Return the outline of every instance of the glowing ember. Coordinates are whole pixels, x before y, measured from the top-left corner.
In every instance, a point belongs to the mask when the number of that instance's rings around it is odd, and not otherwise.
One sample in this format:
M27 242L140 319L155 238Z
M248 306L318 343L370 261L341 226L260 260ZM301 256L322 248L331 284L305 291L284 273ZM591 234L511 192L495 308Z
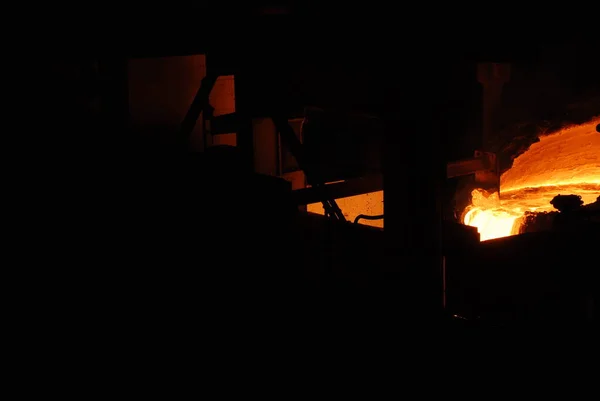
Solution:
M595 129L600 119L590 123L565 129L557 133L542 137L530 149L515 160L512 167L501 176L501 198L495 193L489 194L482 190L475 190L472 194L472 204L467 208L463 218L464 223L478 228L482 241L517 234L521 224L520 218L526 211L539 212L555 210L549 201L558 194L566 195L575 194L581 196L584 204L593 203L600 193L600 135Z

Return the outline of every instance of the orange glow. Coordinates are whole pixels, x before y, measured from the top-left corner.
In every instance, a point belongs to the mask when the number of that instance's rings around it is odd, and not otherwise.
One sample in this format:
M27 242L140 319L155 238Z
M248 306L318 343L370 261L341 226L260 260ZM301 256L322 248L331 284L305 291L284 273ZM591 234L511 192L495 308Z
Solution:
M501 196L497 193L489 194L482 190L474 190L472 194L472 203L466 210L462 220L466 224L478 228L482 241L517 234L521 226L521 218L525 212L543 212L555 210L549 201L556 195L580 195L585 204L594 203L600 192L600 134L594 130L600 119L590 123L571 127L550 135L540 137L540 141L532 145L528 151L516 158L512 167L501 176Z
M353 222L356 217L360 214L371 215L379 215L383 214L383 191L378 191L376 192L368 193L344 198L336 199L337 203L347 220ZM322 203L314 203L307 205L307 211L319 214L324 214ZM368 220L362 219L358 223L375 227L383 228L384 224L384 220Z

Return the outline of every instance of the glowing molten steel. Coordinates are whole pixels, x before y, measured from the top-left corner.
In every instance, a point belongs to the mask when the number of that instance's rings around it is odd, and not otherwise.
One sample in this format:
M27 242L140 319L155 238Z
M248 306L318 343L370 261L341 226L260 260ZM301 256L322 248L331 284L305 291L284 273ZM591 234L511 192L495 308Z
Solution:
M532 145L528 151L516 158L512 167L501 176L501 199L497 193L489 194L482 190L475 190L472 194L472 204L467 208L463 218L465 224L478 228L482 241L517 234L522 223L520 218L528 211L535 212L552 211L551 199L557 195L580 195L585 204L593 203L600 193L600 133L596 132L596 125L600 120L591 123L572 127L540 138L540 141Z

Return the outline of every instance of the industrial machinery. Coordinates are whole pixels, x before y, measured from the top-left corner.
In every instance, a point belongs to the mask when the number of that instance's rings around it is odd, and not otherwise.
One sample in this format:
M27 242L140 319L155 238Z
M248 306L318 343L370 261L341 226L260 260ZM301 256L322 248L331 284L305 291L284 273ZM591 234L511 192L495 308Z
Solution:
M485 152L476 150L473 158L450 162L447 166L447 178L454 178L469 175L474 175L474 183L477 187L487 189L496 192L500 190L500 176L498 162L495 154L491 152Z
M276 268L304 268L308 282L321 293L315 299L337 305L347 301L353 306L344 309L351 315L359 303L377 311L391 321L401 314L409 318L435 319L436 314L449 312L475 318L486 314L490 320L495 320L489 310L508 304L516 282L535 286L535 277L545 277L541 268L525 274L527 264L535 264L535 257L550 243L555 257L546 257L543 262L556 269L560 259L568 258L558 252L585 235L535 234L480 243L476 228L442 221L443 197L440 195L447 179L472 175L478 187L499 190L500 169L497 156L487 142L493 130L494 107L509 74L503 65L489 65L480 68L479 78L484 86L485 133L472 158L455 161L446 159L441 146L442 130L433 123L440 117L434 113L451 107L444 104L456 93L440 90L455 77L439 66L441 56L433 53L429 64L404 62L391 65L397 54L388 57L366 48L363 56L348 62L354 43L346 49L332 49L327 44L319 47L318 35L306 40L303 31L289 49L273 48L273 29L253 39L248 35L231 44L233 48L229 53L223 40L211 44L208 32L204 43L197 38L186 38L185 43L194 43L184 51L173 45L168 49L149 46L137 52L146 56L206 54L207 72L176 134L182 151L185 150L195 125L201 125L215 137L235 132L242 171L283 178L261 181L260 189L278 200L271 202L265 197L244 209L245 200L259 190L254 180L233 180L213 187L222 190L234 185L247 186L234 192L236 200L219 197L228 207L217 207L224 228L218 227L216 215L211 216L210 246L217 244L217 238L235 245L217 247L222 254L243 254L253 262L236 265L236 273L247 274L249 266L269 262L270 273L277 277ZM302 122L315 123L315 111L292 110L292 102L278 91L279 65L286 73L291 70L304 75L299 56L318 59L313 65L334 64L337 69L367 70L373 82L363 85L375 88L369 100L378 106L376 111L360 113L360 123L356 123L357 113L344 105L335 110L335 100L326 102L317 120L322 125L302 138ZM312 135L315 132L331 132L331 121L340 126L354 118L353 126L362 124L365 130L381 130L381 139L369 144L369 149L379 147L379 158L365 158L354 166L349 163L337 170L326 160L336 149L336 142ZM377 229L347 222L338 199L385 189L386 230ZM220 76L235 76L235 112L215 116L209 102L211 91ZM246 241L260 242L261 217L253 214L256 206L262 215L285 212L292 225L269 225L282 231L270 236L259 250L247 250ZM301 212L287 214L288 208L271 208L275 203L289 201L296 206L322 202L326 217ZM337 85L331 84L339 94L331 99L342 100L361 88L351 75L339 79ZM242 60L241 49L256 48L256 54ZM293 89L311 85L310 78L295 83ZM257 138L267 138L269 149L258 147ZM213 196L211 191L198 191L194 199ZM286 250L277 256L271 242ZM586 255L586 244L574 248ZM568 282L575 285L586 273ZM289 163L288 150L298 166ZM194 221L205 230L201 217ZM191 211L197 204L185 201ZM312 103L302 98L302 108ZM252 229L239 222L257 224ZM350 155L357 147L345 147ZM313 149L329 148L320 154ZM279 219L270 214L271 224ZM562 277L555 273L553 284Z
M305 172L309 184L319 192L325 183L321 177L318 169L305 154L303 147L293 129L286 118L279 115L274 115L271 117L276 130L284 142L288 147L296 159L300 168ZM191 133L196 122L203 111L210 113L209 108L209 95L218 77L218 73L210 72L202 81L202 83L183 122L178 136L185 142ZM226 132L239 132L242 122L238 114L234 113L210 119L210 124L213 135L219 131ZM345 222L345 218L334 199L324 195L319 198L328 216Z
M184 147L201 113L206 133L213 137L234 132L241 136L244 119L252 119L252 129L249 133L254 144L254 172L280 176L292 181L296 202L300 206L321 201L327 216L342 221L346 220L335 199L382 190L381 167L379 162L383 135L380 120L375 117L336 112L326 112L312 108L307 109L300 118L290 118L282 116L285 112L274 108L257 113L258 115L244 117L235 112L215 116L209 98L219 74L210 70L202 82L179 130L178 137ZM292 158L291 163L298 168L285 167L291 162L286 159L288 151ZM323 142L323 138L332 138L328 145ZM349 151L347 145L354 145L353 149ZM269 152L276 153L275 160ZM345 129L339 130L344 123ZM341 148L337 153L335 147Z
M347 268L330 268L315 262L320 256L311 252L307 253L313 261L307 264L320 267L311 271L310 281L327 285L328 291L344 282L350 293L364 285L373 286L372 276L385 269L384 233L367 227L349 230L346 220L336 201L342 197L383 189L382 175L376 173L380 167L361 170L372 172L372 176L348 175L337 175L334 169L327 170L327 161L308 151L310 142L303 134L302 123L309 121L302 117L290 118L275 110L256 116L243 116L236 112L213 117L209 101L210 88L216 81L215 73L205 76L179 131L179 137L184 143L200 114L204 112L203 120L208 126L212 135L231 132L243 133L244 119L252 121L250 134L254 137L254 154L258 156L256 138L278 138L295 159L300 172L305 174L307 187L303 184L295 186L292 179L292 198L297 205L318 202L322 203L330 222L306 215L298 221L305 233L301 237L314 237L316 232L333 232L338 244L329 250L336 260L333 264ZM584 295L582 299L576 294L579 278L568 281L573 288L553 287L552 292L546 287L533 286L518 293L511 282L529 280L510 275L523 274L514 270L503 270L503 266L510 262L493 255L502 251L502 245L497 248L490 243L480 243L475 228L444 221L442 232L443 237L443 288L440 302L449 310L473 320L482 320L492 324L507 324L513 321L551 320L551 313L570 313L568 317L578 320L590 319L577 314L583 311L590 295ZM490 151L476 150L473 158L449 162L446 166L446 179L473 175L475 187L500 192L500 171L496 155ZM536 252L541 243L552 240L535 236L496 241L506 245L522 258L522 263L557 263L557 258L542 259ZM293 169L284 171L262 162L257 165L265 172L283 176L298 173ZM347 249L369 242L371 251L359 256L355 253L347 254ZM561 293L570 300L557 304L547 299ZM521 305L509 313L504 298ZM498 78L501 83L493 87L493 94L499 95L499 86L508 78L501 74ZM498 101L488 94L484 100L491 109ZM569 236L584 249L587 245L582 237ZM527 257L515 251L522 245L531 250ZM303 242L304 250L319 247L316 243ZM358 260L364 260L370 267L355 269ZM555 284L559 282L561 275L545 278ZM384 217L359 215L355 220L375 218ZM489 266L485 274L477 270L483 264ZM484 115L491 120L495 111L490 110ZM350 178L343 182L330 183L339 178ZM489 132L494 125L488 122L485 126ZM529 268L527 275L540 274ZM333 125L328 125L329 131L336 129ZM593 289L588 289L584 294L591 294ZM557 235L552 241L561 241ZM580 272L586 277L587 269ZM338 117L334 122L344 121ZM485 149L485 134L482 143ZM320 241L331 241L323 237ZM504 286L496 286L502 282Z

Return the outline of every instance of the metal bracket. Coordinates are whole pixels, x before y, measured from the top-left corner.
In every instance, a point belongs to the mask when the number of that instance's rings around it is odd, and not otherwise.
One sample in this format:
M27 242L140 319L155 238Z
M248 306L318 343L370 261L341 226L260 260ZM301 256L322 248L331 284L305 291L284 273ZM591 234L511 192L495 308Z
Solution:
M475 157L481 158L485 161L483 169L475 171L475 182L480 188L487 189L493 189L499 191L500 185L500 181L499 166L496 154L491 152L486 152L475 150Z
M481 188L499 190L500 178L498 161L495 153L489 152L485 152L476 150L473 158L451 162L447 164L447 178L451 178L474 174L476 184Z

